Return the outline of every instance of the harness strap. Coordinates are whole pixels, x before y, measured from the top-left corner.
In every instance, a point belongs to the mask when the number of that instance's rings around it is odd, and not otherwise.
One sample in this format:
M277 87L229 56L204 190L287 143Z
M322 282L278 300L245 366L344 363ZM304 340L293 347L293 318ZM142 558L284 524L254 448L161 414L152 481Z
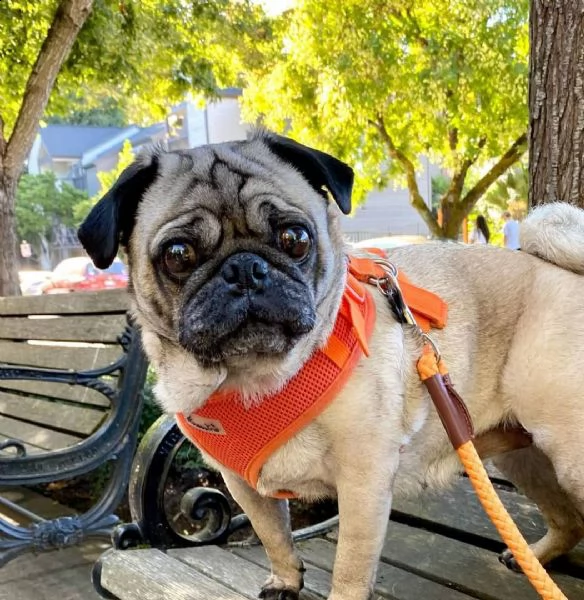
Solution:
M426 289L413 285L403 273L399 272L397 277L404 301L413 313L417 323L424 332L428 332L433 328L443 329L447 324L448 304L437 295ZM349 273L355 278L365 283L371 283L385 278L387 274L384 269L369 258L351 256L349 260ZM386 259L385 253L378 249L367 247L366 251Z

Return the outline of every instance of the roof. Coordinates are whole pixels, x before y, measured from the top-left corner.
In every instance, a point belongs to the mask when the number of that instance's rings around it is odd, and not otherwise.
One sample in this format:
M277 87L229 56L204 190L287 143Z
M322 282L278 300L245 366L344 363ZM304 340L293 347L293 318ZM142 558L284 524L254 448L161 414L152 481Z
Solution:
M237 98L241 96L242 96L242 88L238 87L228 87L222 89L218 92L220 97L224 97Z
M73 125L49 125L40 129L40 134L43 144L50 155L54 158L80 158L84 152L106 141L110 138L123 131L126 128L110 127L100 127Z
M118 154L122 149L125 141L129 140L134 149L143 144L151 142L153 136L162 132L166 131L166 122L161 122L144 128L140 128L131 133L130 129L123 140L112 141L116 143L105 145L101 148L97 148L89 154L82 157L84 167L94 164L97 159L103 156L108 155L113 153Z

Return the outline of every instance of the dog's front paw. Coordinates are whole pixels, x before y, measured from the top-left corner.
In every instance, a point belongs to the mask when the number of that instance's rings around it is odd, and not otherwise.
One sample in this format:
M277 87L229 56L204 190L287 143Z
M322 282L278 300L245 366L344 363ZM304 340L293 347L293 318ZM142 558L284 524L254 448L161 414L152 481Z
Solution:
M290 588L278 589L271 587L264 587L260 593L258 598L265 600L299 600L299 592Z
M506 549L499 555L498 560L503 564L509 569L515 572L519 573L523 573L523 571L510 549Z
M260 599L265 600L299 600L299 591L303 586L303 579L302 574L304 570L302 566L300 572L295 575L300 575L298 583L298 587L294 587L296 582L290 579L286 580L274 574L272 574L263 586L259 596Z

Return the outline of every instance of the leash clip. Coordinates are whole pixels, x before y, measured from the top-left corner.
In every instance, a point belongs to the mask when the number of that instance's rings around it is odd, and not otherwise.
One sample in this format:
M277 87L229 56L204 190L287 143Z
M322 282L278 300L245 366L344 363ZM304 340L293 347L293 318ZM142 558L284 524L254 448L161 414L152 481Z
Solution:
M436 364L440 363L442 357L438 346L431 336L428 333L422 332L421 335L427 345L429 345L433 352L436 360Z
M421 334L423 333L416 321L409 307L405 301L398 280L398 270L396 266L388 260L377 258L373 261L380 266L387 274L383 277L370 279L370 283L374 283L380 292L388 298L393 311L400 322L414 326Z
M394 313L400 322L413 326L425 342L432 350L438 364L441 359L441 354L437 344L429 334L423 331L416 321L410 308L403 298L403 294L398 281L398 269L394 264L387 260L380 258L375 258L374 262L380 266L386 273L385 277L375 278L370 278L370 283L375 284L380 293L387 297Z

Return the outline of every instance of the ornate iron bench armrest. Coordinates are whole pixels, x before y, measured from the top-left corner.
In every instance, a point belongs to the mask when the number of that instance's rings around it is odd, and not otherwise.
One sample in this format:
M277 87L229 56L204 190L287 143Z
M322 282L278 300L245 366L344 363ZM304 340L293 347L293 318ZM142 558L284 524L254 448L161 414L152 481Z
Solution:
M117 361L101 369L75 371L0 365L0 380L33 380L84 386L99 392L109 399L111 407L108 417L90 436L75 445L53 452L37 455L27 455L25 446L17 440L6 439L0 447L0 487L40 484L75 477L92 471L109 461L114 463L110 480L98 501L84 515L45 520L0 497L0 503L32 521L29 527L17 526L0 517L0 566L24 552L48 550L78 544L87 536L110 536L113 526L120 522L113 513L125 493L135 449L142 406L142 391L146 376L147 362L142 349L139 332L129 325L118 340L124 352ZM117 389L102 378L119 372L119 381ZM10 448L16 449L16 454L8 455L2 451Z

